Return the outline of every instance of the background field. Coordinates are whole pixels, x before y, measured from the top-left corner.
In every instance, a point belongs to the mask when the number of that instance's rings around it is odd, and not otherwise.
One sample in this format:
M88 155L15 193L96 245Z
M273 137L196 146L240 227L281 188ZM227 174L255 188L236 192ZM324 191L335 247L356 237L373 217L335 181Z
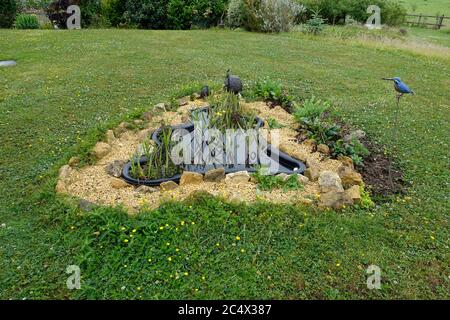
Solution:
M448 57L413 51L330 37L311 37L296 33L273 35L225 31L152 31L130 30L32 31L0 30L0 59L16 59L18 66L0 70L0 175L0 224L5 224L0 230L0 298L173 298L385 298L449 298L450 287L449 224L449 167L450 61ZM379 79L388 76L401 76L416 92L417 96L404 98L401 105L400 136L396 161L404 170L409 187L407 195L381 202L371 211L320 212L310 208L278 206L261 203L254 208L207 198L184 204L173 203L131 219L119 209L99 208L87 213L54 194L57 169L72 156L84 152L100 138L105 129L147 110L191 82L222 83L226 68L230 68L247 82L266 77L280 80L298 97L317 96L331 101L347 120L361 128L392 151L391 130L395 97L391 85ZM66 289L66 267L72 263L82 267L82 291L71 292ZM366 269L372 263L382 268L382 291L369 291L366 286ZM137 230L136 240L125 246L122 240L133 229ZM179 234L174 230L182 221L192 223ZM176 246L182 250L179 256L174 253ZM158 233L161 225L166 231Z
M409 13L414 13L420 14L418 13L433 15L439 14L440 15L444 14L445 16L450 17L450 2L446 0L398 0L398 2L404 5L407 9Z

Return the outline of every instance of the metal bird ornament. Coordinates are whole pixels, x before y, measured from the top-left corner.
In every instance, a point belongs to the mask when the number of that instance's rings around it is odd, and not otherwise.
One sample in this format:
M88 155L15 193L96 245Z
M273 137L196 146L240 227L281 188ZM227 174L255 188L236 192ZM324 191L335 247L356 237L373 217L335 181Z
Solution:
M243 89L243 84L241 80L238 76L231 75L231 71L230 68L227 72L226 78L224 83L225 85L225 90L229 92L233 92L235 94L239 94Z
M394 82L394 89L398 92L400 97L404 95L405 94L409 94L413 95L415 94L399 77L396 77L392 78L383 78L383 80L392 81Z

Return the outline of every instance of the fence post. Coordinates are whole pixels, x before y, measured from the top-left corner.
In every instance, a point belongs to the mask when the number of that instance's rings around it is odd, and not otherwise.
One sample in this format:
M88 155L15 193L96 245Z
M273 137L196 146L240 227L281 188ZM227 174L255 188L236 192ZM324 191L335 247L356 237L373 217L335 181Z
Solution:
M419 14L417 26L420 27L421 20L422 16L422 14Z
M440 18L438 29L441 29L443 25L444 16L443 14Z

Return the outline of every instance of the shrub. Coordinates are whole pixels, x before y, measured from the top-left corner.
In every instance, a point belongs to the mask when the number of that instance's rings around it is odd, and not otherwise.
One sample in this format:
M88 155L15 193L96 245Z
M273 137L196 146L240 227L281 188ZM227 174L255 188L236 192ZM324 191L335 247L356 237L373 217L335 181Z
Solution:
M15 28L20 29L38 29L39 27L39 23L38 19L36 15L23 14L19 14L16 18L15 23Z
M227 20L228 25L233 28L242 27L246 28L247 30L261 32L279 32L290 31L300 15L304 10L303 6L291 0L231 0L228 7Z
M128 25L135 26L146 29L165 29L167 26L167 1L163 0L126 0L126 10L124 14L124 19Z
M360 22L365 22L370 14L367 13L368 6L373 4L379 6L381 10L382 23L390 25L398 25L405 21L406 9L400 4L391 0L304 0L298 1L302 3L308 8L316 12L320 10L320 14L328 21L333 24L344 24L347 15Z
M81 23L82 27L89 27L87 26L98 24L100 20L101 9L101 5L99 0L56 0L51 3L47 6L46 11L48 17L58 28L65 29L66 27L66 21L71 14L66 13L68 7L71 5L76 5L80 7L81 11Z
M259 31L268 32L287 32L291 30L294 25L297 16L303 12L303 7L300 5L290 0L262 0L257 14L261 22Z
M317 35L323 32L325 20L322 18L323 17L316 12L315 12L311 18L305 24L305 31L312 34Z
M243 0L231 0L229 3L227 13L227 25L231 28L238 28L244 25L244 24L246 17L246 9Z
M111 26L116 27L121 26L126 24L125 16L124 15L126 11L126 6L127 0L104 0L102 3L102 15L110 22Z
M17 5L15 0L1 0L0 3L0 28L8 28L12 27L17 11Z

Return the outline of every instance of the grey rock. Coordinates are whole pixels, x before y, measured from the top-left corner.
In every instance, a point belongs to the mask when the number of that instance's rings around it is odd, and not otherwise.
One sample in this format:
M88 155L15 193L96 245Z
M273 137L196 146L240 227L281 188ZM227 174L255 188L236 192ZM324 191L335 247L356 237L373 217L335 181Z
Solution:
M346 142L350 142L354 140L358 140L358 141L366 137L366 133L362 130L355 130L344 136L343 140Z
M135 191L139 193L146 194L153 193L158 191L158 189L151 187L143 185L141 186L137 187Z
M225 180L225 169L223 168L219 168L210 170L208 172L207 171L204 177L204 181L209 182L218 182L223 180L224 178Z
M105 171L111 176L119 178L122 174L123 167L125 163L124 161L120 160L115 160L109 164L105 167Z
M320 176L318 180L319 186L322 193L331 192L331 191L336 192L344 191L342 184L341 179L337 173L332 171L323 171L320 175Z

